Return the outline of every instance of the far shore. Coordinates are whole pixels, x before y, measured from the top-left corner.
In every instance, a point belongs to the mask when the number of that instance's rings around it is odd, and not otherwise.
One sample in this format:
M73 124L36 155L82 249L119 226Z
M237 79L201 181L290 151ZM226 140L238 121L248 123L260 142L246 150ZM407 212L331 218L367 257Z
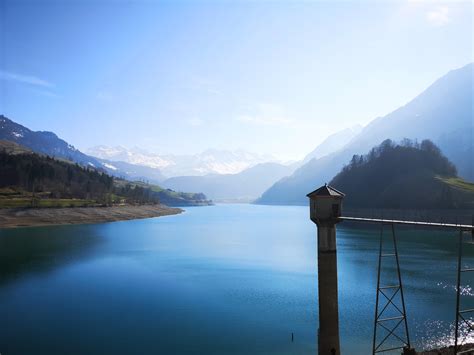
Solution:
M5 228L26 227L56 225L83 224L109 222L125 220L140 219L179 214L184 211L179 208L174 208L163 205L126 205L122 206L102 207L78 207L56 208L35 208L13 209L0 209L0 229Z

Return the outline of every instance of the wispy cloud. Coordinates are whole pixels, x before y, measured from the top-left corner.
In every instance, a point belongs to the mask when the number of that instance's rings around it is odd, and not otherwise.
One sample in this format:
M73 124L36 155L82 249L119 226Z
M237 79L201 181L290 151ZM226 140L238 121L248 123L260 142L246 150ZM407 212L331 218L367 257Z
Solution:
M442 26L446 25L451 22L450 11L448 7L446 6L440 6L427 12L426 17L428 21L432 24L436 26Z
M286 116L282 108L274 104L262 103L257 105L255 112L250 114L246 114L238 115L236 118L238 121L257 125L272 125L276 126L281 125L287 125L293 122L292 120Z
M459 11L456 10L457 6L455 1L423 0L408 0L401 6L401 13L405 16L418 16L432 26L441 27L453 22Z
M48 88L52 88L56 85L50 82L32 75L28 75L15 73L11 72L3 71L0 70L0 80L3 80L14 81L35 86L43 87Z
M40 89L36 88L34 88L33 91L41 95L52 98L58 98L61 96L49 90Z

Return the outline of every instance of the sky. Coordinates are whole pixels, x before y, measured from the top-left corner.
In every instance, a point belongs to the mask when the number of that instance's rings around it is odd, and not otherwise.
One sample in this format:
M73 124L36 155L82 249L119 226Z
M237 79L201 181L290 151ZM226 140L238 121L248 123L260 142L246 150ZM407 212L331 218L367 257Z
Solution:
M140 147L157 153L192 154L210 148L248 151L273 155L283 160L300 159L312 150L330 134L357 124L363 125L405 104L450 70L461 67L473 61L473 2L437 2L417 0L383 1L212 1L16 0L0 0L0 113L31 129L52 131L81 150L97 145Z

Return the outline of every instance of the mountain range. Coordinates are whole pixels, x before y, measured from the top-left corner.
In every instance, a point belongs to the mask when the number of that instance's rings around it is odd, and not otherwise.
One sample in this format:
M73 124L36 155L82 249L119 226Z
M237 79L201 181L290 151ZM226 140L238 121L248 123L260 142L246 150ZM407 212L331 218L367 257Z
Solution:
M161 201L169 201L174 205L179 202L176 196L170 197L175 191L194 191L207 195L201 199L212 198L230 201L252 201L259 196L279 178L291 174L296 165L285 165L267 160L276 160L270 156L254 154L243 151L230 152L210 149L200 154L185 156L172 155L162 156L137 148L129 150L122 147L110 148L99 146L90 151L97 156L85 154L53 133L45 131L33 131L17 123L2 115L0 119L0 140L12 142L20 149L27 148L33 152L68 161L103 171L111 175L133 181L138 180L163 186L168 190L159 191ZM167 178L162 171L171 175L179 172L196 174L193 176L187 176ZM6 150L6 145L0 147ZM222 172L237 172L222 174ZM195 203L190 200L190 204Z
M120 146L112 147L102 145L89 148L86 152L90 155L103 160L114 161L120 161L135 165L156 169L159 169L160 173L168 178L178 176L201 176L209 174L236 174L241 172L246 169L261 163L274 162L279 162L276 158L270 155L252 153L242 150L230 151L226 150L210 149L198 154L190 155L184 155L158 154L136 147L129 149Z
M321 143L300 162L280 163L274 156L251 153L242 150L232 151L209 149L199 154L191 155L160 155L138 148L127 149L123 147L117 147L97 146L86 151L107 164L108 168L118 167L129 172L133 170L134 174L140 174L147 177L150 181L157 182L166 187L178 191L198 191L203 193L212 200L222 202L251 202L258 198L263 192L279 179L292 174L294 170L313 157L322 157L339 149L350 141L363 128L359 125L341 130L330 136ZM125 167L123 163L128 161L129 167ZM164 178L165 174L168 178Z
M474 148L473 87L473 71L474 65L471 63L459 69L453 70L436 81L422 93L404 106L385 116L377 118L370 123L339 150L320 158L313 158L296 170L292 175L283 178L262 194L256 203L267 204L307 204L306 194L318 186L331 180L351 159L354 154L365 154L372 148L388 138L398 141L408 138L414 140L430 139L441 148L442 152L454 163L460 176L474 182Z
M240 150L235 152L210 149L200 154L184 156L174 155L161 156L138 148L128 150L122 147L110 148L101 145L88 151L97 156L85 154L53 133L45 131L33 131L17 123L2 115L0 119L0 140L12 142L21 147L25 147L35 152L59 159L74 162L87 167L91 167L105 172L111 175L133 181L138 180L161 185L166 188L181 191L194 191L205 194L209 198L216 198L220 200L245 201L251 201L259 196L279 178L291 174L296 165L286 165L268 161L276 158L266 155L254 154ZM163 171L172 176L181 172L195 175L191 176L173 177L167 179ZM169 199L160 192L162 200Z
M201 192L216 200L229 201L248 201L258 198L257 203L266 204L307 204L305 193L335 177L355 154L364 154L388 138L398 143L406 138L416 140L431 139L456 167L460 177L474 182L473 63L450 72L436 81L422 93L402 107L385 116L377 118L364 127L356 126L344 129L330 136L320 144L301 161L284 165L273 156L251 153L242 150L232 151L210 149L195 155L161 155L137 148L97 146L88 150L85 154L53 133L45 131L34 132L0 114L0 139L14 142L35 152L58 158L72 161L84 166L89 166L120 178L151 182L173 190Z
M0 140L10 141L30 149L34 152L47 155L53 157L72 161L81 165L91 167L102 170L113 176L134 180L139 179L157 183L165 179L159 170L147 166L130 164L130 163L119 161L112 162L108 160L98 158L85 154L67 142L57 136L55 133L47 131L33 131L28 128L13 121L3 115L0 115Z
M85 166L100 167L101 165L98 160L83 153L70 144L58 137L55 133L47 131L33 131L9 119L5 115L0 115L0 140L4 140L16 143L22 146L29 148L35 152L44 154L53 157L57 157L73 161Z

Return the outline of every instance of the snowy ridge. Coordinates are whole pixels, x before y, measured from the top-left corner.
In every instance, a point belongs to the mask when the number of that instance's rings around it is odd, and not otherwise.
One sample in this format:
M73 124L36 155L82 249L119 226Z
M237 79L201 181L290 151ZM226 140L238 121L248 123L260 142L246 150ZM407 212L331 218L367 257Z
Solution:
M121 146L111 147L101 145L88 149L87 153L98 158L110 161L122 161L127 163L151 168L158 169L167 177L180 176L198 176L210 174L236 174L241 172L246 169L262 163L279 161L272 156L253 153L242 150L231 151L225 150L209 149L201 153L193 155L162 155L155 153L136 147L129 149Z

